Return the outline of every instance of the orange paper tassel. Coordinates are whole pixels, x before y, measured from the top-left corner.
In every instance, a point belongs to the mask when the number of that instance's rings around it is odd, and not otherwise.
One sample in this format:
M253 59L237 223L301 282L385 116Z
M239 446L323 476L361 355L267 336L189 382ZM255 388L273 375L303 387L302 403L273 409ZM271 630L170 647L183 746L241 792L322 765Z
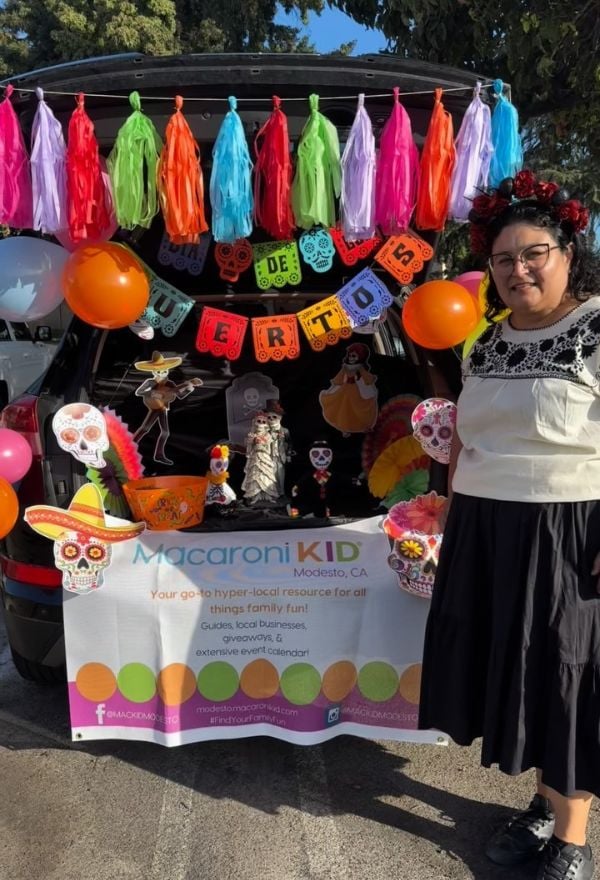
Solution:
M443 229L449 209L450 190L452 173L455 161L455 153L452 117L444 108L441 102L442 88L435 88L435 102L421 158L419 187L416 210L416 224L419 229L429 229L439 231Z

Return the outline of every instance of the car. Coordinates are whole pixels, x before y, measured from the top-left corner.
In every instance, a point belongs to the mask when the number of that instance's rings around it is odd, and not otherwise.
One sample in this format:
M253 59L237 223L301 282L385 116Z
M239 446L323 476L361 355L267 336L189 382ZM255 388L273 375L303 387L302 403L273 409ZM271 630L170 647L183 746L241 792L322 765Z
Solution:
M0 318L0 409L35 382L48 367L55 350L55 345L50 342L51 336L50 328L44 325L37 327L33 334L27 324L22 322L11 322Z
M204 384L171 409L168 449L176 473L205 474L213 445L230 439L225 395L235 378L256 370L268 377L277 389L293 450L285 480L293 509L292 489L307 468L307 453L313 441L329 440L334 452L333 468L346 478L346 505L337 515L344 519L369 516L380 510L379 501L368 493L361 470L362 436L335 431L323 418L318 396L340 368L345 347L329 344L317 354L303 338L298 358L257 364L251 345L246 343L237 361L199 352L195 343L201 309L208 305L248 318L296 312L338 290L355 272L337 258L331 271L320 273L307 269L297 287L260 291L250 270L234 286L221 278L214 259L208 259L200 276L158 258L163 240L163 223L158 217L150 229L117 233L156 274L194 299L194 307L173 339L157 334L152 341L125 328L106 332L74 317L38 385L5 406L0 424L24 434L33 449L33 466L17 487L21 511L39 502L66 508L78 488L86 482L85 467L60 447L52 429L52 417L65 403L85 401L115 410L132 431L141 426L146 411L138 391L144 376L134 365L152 360L154 351L183 356L171 375L178 385L199 377ZM86 107L94 121L101 150L106 156L129 109L125 96L134 89L142 92L142 103L160 131L164 130L175 94L183 95L185 114L200 144L205 175L209 174L211 150L231 93L237 95L243 125L250 141L268 117L273 93L282 97L292 142L297 144L308 113L308 94L319 92L322 110L336 126L343 144L355 115L357 94L364 91L377 136L390 113L392 88L399 85L418 145L423 143L432 108L434 87L448 89L444 100L458 127L478 77L469 72L383 55L344 57L312 55L201 55L153 58L132 54L61 65L15 78L15 107L27 133L35 110L34 88L41 85L58 118L66 125L73 106L70 94L86 92ZM65 680L61 577L53 562L52 544L38 535L21 519L0 546L1 591L8 638L16 667L23 677L48 684ZM370 368L376 375L381 403L401 393L455 397L460 387L459 362L453 351L424 351L404 335L400 318L401 287L388 278L395 300L370 336L353 336L370 346ZM233 517L206 517L198 529L294 528L298 522L285 511L252 511L241 508ZM156 434L149 433L139 441L146 472L161 475L170 471L155 453ZM245 455L238 449L230 464L231 482L239 494ZM445 490L446 468L432 462L430 487ZM333 521L318 515L310 521L316 526ZM435 249L437 234L422 233ZM427 267L414 281L426 279ZM265 240L258 231L252 240Z

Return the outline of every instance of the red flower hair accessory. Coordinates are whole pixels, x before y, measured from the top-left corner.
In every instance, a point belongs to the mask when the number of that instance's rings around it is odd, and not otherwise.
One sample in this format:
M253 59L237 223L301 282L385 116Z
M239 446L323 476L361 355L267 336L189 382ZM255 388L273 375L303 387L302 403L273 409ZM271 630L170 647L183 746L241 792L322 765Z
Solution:
M508 208L522 201L547 211L548 215L557 222L564 225L569 233L578 233L585 229L589 222L589 210L577 200L569 198L567 193L554 182L537 180L532 170L522 170L516 174L514 178L507 178L501 182L496 190L482 193L473 199L473 206L469 215L471 246L473 252L488 256L492 244L490 227L494 220Z

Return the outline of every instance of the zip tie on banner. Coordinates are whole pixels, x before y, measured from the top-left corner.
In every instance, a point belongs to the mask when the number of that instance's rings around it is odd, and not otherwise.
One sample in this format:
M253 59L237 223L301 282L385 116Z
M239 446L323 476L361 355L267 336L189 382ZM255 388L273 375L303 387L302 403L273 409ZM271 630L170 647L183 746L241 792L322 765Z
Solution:
M85 92L86 99L93 98L121 99L129 102L129 95L95 93ZM356 102L359 94L354 95L320 96L320 101L338 101L345 100ZM185 97L186 102L217 102L222 103L228 99L224 97ZM273 97L263 97L251 98L237 97L238 102L266 103L270 104ZM140 95L142 102L155 101L173 101L173 96L148 96ZM433 94L434 88L426 90L399 92L400 97L415 95L428 95ZM394 97L391 91L379 94L365 94L365 100ZM71 96L76 93L72 91L56 91L44 89L44 95ZM468 91L472 91L472 84L459 87L445 88L444 93ZM35 93L35 88L24 88L14 85L14 91L21 93ZM307 97L291 97L284 99L286 103L298 101L307 102ZM488 89L493 87L493 82L482 83L481 88Z

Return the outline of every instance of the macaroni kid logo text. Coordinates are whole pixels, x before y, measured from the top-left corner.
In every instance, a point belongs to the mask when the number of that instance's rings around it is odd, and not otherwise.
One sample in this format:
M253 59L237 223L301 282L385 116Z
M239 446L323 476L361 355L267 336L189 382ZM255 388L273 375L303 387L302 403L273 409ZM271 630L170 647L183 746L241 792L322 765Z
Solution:
M132 564L179 566L219 566L256 565L264 566L302 564L353 563L360 558L360 543L342 540L309 541L301 541L290 543L260 546L256 545L222 546L217 545L206 548L179 546L166 546L162 543L153 551L137 542Z

